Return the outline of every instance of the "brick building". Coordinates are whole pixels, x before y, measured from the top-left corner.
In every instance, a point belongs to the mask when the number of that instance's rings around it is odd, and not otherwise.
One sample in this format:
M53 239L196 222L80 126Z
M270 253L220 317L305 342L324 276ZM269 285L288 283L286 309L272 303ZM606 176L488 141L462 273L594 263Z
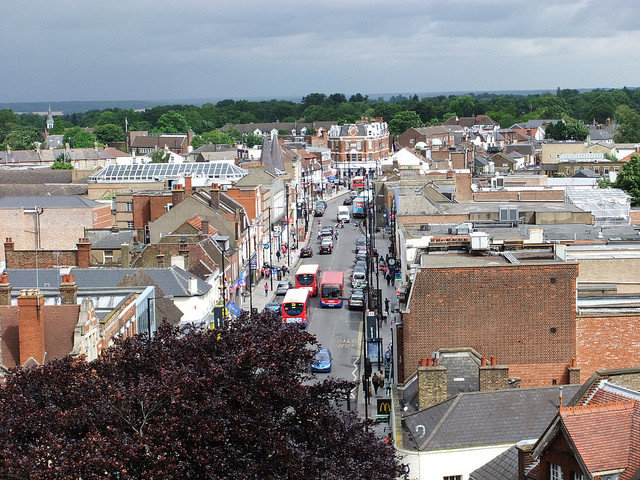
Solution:
M430 356L440 348L470 347L484 355L496 356L509 367L509 375L521 377L523 386L567 383L569 379L569 368L576 355L576 328L575 324L577 264L537 258L529 253L526 257L496 256L478 256L451 254L423 255L422 266L418 267L398 334L401 340L398 369L400 383L415 371L421 358Z
M333 165L338 171L341 176L347 176L349 172L353 175L362 168L368 171L375 171L379 161L388 156L390 147L390 136L387 125L380 117L372 121L365 119L358 123L345 125L333 125L328 132L328 147L330 148Z
M397 142L401 148L415 148L419 143L423 143L425 148L439 147L448 148L455 145L455 137L454 132L440 125L435 126L419 127L412 127L398 137Z
M68 196L8 197L0 198L0 230L4 238L12 238L15 250L33 250L37 249L52 250L69 250L75 246L78 239L84 237L84 230L94 228L107 228L112 225L111 210L111 203L101 203L79 196ZM4 260L4 252L0 252L0 260Z

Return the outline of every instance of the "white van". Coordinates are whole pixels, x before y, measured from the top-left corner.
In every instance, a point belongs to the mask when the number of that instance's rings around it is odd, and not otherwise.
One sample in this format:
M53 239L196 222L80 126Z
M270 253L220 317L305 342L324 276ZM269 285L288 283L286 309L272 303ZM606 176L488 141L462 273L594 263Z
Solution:
M337 221L342 221L346 223L350 223L350 217L349 208L346 206L340 206L338 207L337 216Z

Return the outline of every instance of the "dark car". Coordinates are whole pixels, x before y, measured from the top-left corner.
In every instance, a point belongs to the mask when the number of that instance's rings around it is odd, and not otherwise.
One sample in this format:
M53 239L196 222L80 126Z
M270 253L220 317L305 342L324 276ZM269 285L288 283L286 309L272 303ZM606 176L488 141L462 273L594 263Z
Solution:
M278 316L281 316L281 304L277 302L270 302L265 305L265 310L268 310L274 313Z
M353 203L353 199L349 197L348 197L343 200L343 205L352 205Z
M324 208L320 208L316 207L313 214L316 217L322 217L324 214Z
M333 245L333 241L329 238L324 238L320 246L318 253L321 254L330 254L332 253Z
M325 201L321 200L317 200L315 206L316 208L320 207L324 209L328 208L327 207L327 203Z
M330 350L326 348L321 348L315 353L311 367L311 371L321 373L327 373L331 372L332 362L332 358Z
M364 306L364 291L361 289L353 289L350 296L349 303L349 308L362 309Z
M290 282L286 281L281 281L277 283L277 284L275 292L275 295L284 295L287 293L288 289L293 288L292 284Z
M303 258L308 257L312 257L313 255L313 251L311 247L302 247L300 250L300 257Z

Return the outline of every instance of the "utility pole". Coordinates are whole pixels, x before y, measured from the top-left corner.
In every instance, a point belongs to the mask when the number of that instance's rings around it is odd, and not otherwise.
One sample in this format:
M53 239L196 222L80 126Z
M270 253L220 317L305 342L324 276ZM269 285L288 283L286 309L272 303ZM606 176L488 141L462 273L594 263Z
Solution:
M285 184L286 196L286 211L285 213L287 225L287 247L288 265L291 269L291 260L290 253L291 249L290 240L290 224L289 211L290 213L289 206L289 183Z
M249 236L248 243L248 272L249 272L248 276L248 280L250 300L250 313L253 314L253 309L252 286L252 277L251 254L251 224L248 227Z
M272 234L271 211L272 207L270 206L266 208L268 208L269 216L269 267L269 272L270 286L272 292L273 290L273 269L272 252L273 248L272 241Z

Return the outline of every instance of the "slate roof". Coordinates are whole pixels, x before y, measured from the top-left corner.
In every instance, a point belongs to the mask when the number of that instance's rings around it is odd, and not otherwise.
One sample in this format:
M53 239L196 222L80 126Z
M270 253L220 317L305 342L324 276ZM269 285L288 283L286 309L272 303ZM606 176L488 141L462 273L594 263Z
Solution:
M0 197L23 196L60 196L85 195L88 190L87 184L0 184Z
M509 448L505 451L481 467L477 469L470 474L470 480L514 480L518 478L518 452L515 446Z
M493 120L489 117L485 115L476 115L478 116L464 117L459 117L453 116L446 120L443 125L458 125L464 127L471 127L475 125L498 125L498 123Z
M165 136L155 136L135 135L130 141L130 148L163 148L166 146L171 150L181 149L186 148L188 141L187 135Z
M71 195L67 196L17 196L0 198L0 208L33 208L36 206L46 208L80 208L85 207L92 208L103 204L78 195Z
M468 447L511 444L526 439L537 438L543 433L558 411L558 386L552 387L518 388L504 390L461 393L441 403L407 416L404 420L409 432L409 439L420 451L444 450ZM562 390L567 397L574 395L580 387L576 385L565 385Z
M67 184L73 181L72 174L74 173L70 170L53 170L49 168L13 168L0 168L0 184Z
M80 305L44 305L42 311L44 318L46 363L62 358L70 353L73 349L74 329L79 319ZM19 319L19 306L0 306L1 339L2 345L1 360L4 365L10 368L19 364L20 353L18 329Z
M118 231L104 230L88 230L86 235L89 239L91 243L91 248L94 249L119 250L123 244L131 244L133 239L138 233L134 230L122 230Z
M323 128L327 130L337 122L333 121L319 121L317 122L307 123L295 122L273 122L263 123L227 124L220 128L221 132L225 132L232 127L238 129L241 133L248 134L258 129L264 132L269 132L274 129L281 130L290 130L297 129L298 133L303 128L307 127L307 130L314 129Z
M285 173L284 161L283 160L281 148L277 135L276 134L273 138L265 136L263 141L260 160L263 164L266 170L270 173L277 175Z
M70 273L74 275L79 290L86 290L117 287L126 275L134 275L138 269L108 268L98 268L82 269L73 267ZM176 266L164 268L148 268L142 270L152 278L156 285L164 291L166 295L173 297L183 297L190 296L188 290L188 281L192 275ZM33 288L37 286L41 288L57 288L60 282L58 270L54 269L39 269L37 273L38 281L36 285L36 269L8 269L4 270L9 274L9 279L14 291L27 288ZM210 285L197 278L197 295L203 295L211 289Z
M593 171L593 170L586 168L577 172L570 177L575 178L601 178L601 176Z

